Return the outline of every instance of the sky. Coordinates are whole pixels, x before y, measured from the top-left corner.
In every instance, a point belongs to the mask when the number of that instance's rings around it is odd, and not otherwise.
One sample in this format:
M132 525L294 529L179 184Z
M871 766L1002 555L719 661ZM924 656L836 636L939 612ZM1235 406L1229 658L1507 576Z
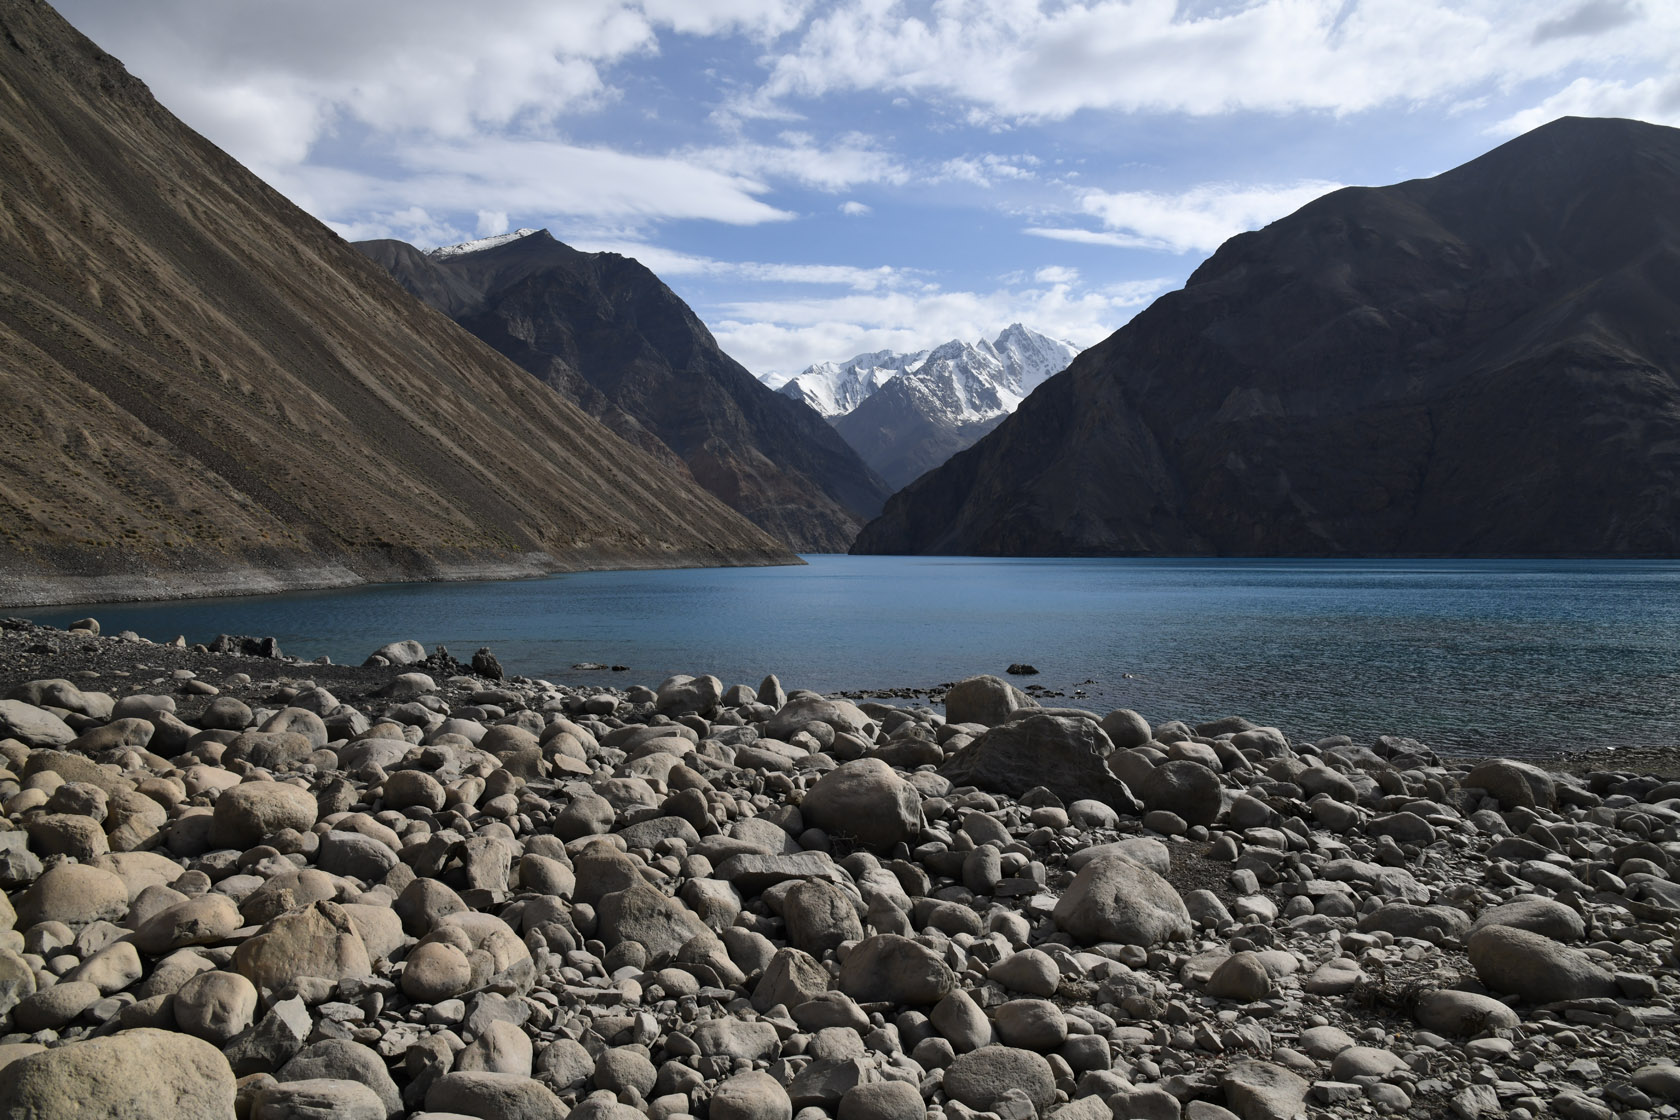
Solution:
M1559 115L1621 116L1680 126L1680 0L838 0L56 0L60 12L147 83L162 104L347 239L395 237L424 248L532 226L583 250L617 252L640 259L691 304L727 352L761 376L878 349L917 350L948 340L989 338L1014 321L1085 347L1106 337L1162 292L1177 288L1226 237L1261 226L1342 185L1378 185L1437 174Z

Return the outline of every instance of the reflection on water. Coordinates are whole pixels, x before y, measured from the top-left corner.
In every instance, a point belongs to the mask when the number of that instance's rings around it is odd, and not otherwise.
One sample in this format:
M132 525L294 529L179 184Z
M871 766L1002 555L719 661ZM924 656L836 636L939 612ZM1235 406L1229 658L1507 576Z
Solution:
M670 672L713 672L728 682L753 683L774 670L788 686L825 690L929 686L1025 660L1043 671L1035 680L1091 708L1134 707L1153 721L1237 714L1276 724L1292 735L1405 733L1447 749L1530 753L1574 746L1675 744L1680 738L1680 562L1078 560L813 556L808 567L588 573L517 582L387 585L349 590L163 604L59 608L22 614L59 625L91 612L109 632L132 628L148 638L205 641L220 632L276 636L287 654L355 662L389 639L414 638L464 656L488 644L509 671L568 682L654 683ZM586 661L632 666L626 674L579 674L569 666Z

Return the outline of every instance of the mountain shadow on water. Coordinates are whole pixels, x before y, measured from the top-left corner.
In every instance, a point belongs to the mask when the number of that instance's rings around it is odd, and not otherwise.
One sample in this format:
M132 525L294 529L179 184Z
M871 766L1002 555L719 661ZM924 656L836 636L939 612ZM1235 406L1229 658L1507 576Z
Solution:
M694 312L643 264L617 254L580 252L538 230L475 251L424 253L400 241L361 242L357 247L388 270L402 285L642 448L685 466L700 485L798 552L843 552L863 523L880 511L890 489L816 412L769 389L721 350Z
M785 549L682 476L629 446L498 354L409 296L361 254L164 110L123 67L37 0L0 1L0 350L0 605L261 591L398 579L519 575L591 567L794 562Z
M993 555L1674 556L1680 547L1680 130L1626 120L1569 118L1549 123L1443 175L1387 187L1339 189L1263 229L1230 239L1188 279L1044 385L989 436L897 494L854 545L854 552Z

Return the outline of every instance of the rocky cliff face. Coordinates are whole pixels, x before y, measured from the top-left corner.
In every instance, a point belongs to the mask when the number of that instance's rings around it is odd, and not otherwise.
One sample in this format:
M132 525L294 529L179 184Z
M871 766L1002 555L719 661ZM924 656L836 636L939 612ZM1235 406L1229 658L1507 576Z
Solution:
M423 254L399 242L368 242L359 246L414 293L634 442L659 442L704 488L798 551L845 551L863 522L878 512L890 490L816 413L764 386L719 349L711 334L681 299L638 262L615 254L583 254L539 231L473 251Z
M529 574L577 567L789 562L787 551L685 479L628 446L499 355L407 295L384 272L157 105L140 82L36 0L0 2L0 351L0 604L182 595L444 576Z
M1540 128L1437 178L1335 192L1260 231L1233 238L1195 272L1183 290L1167 295L1047 384L984 440L902 491L860 537L855 552L1062 555L1676 555L1680 543L1680 131L1631 121L1567 119Z

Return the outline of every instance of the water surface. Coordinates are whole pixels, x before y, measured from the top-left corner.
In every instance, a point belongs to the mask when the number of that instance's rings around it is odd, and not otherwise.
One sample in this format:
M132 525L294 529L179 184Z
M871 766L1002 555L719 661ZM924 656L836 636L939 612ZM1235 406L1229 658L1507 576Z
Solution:
M1580 746L1670 746L1680 739L1680 562L1093 560L812 556L808 567L581 573L530 581L396 585L190 602L57 608L23 613L57 625L93 613L109 633L128 628L155 640L206 641L221 632L276 636L287 654L356 663L385 641L410 637L465 657L480 646L491 646L508 671L572 683L655 683L671 672L706 672L749 685L774 670L787 686L828 691L932 686L1026 661L1042 670L1031 680L1069 695L1052 703L1135 708L1154 722L1243 714L1297 736L1404 734L1453 750L1530 754ZM570 668L581 661L628 665L626 673L584 673Z

